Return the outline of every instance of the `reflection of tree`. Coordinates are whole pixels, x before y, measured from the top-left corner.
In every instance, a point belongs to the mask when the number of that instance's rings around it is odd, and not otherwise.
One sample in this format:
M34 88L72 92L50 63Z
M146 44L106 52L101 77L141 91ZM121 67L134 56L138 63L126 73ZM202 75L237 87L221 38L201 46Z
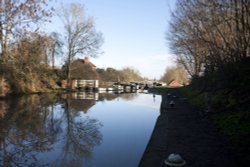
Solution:
M0 166L41 166L45 165L66 166L77 166L82 165L84 160L90 158L93 148L101 142L102 136L99 129L102 126L98 120L90 118L85 115L82 115L69 105L69 100L66 99L65 105L63 107L61 101L55 96L42 95L42 96L35 95L14 99L1 103L1 107L6 111L3 117L0 118ZM53 146L59 145L62 150L61 154L54 163L50 162L44 162L38 160L48 152L54 152Z
M53 135L48 131L44 130L47 129L43 123L42 119L44 112L42 112L44 108L40 104L40 96L30 96L28 97L23 97L19 99L14 99L10 102L6 102L6 105L14 107L7 111L6 116L0 122L0 145L1 149L0 154L0 161L1 165L6 166L39 166L44 165L37 161L36 155L40 152L47 151L51 149L52 142L51 139Z
M86 159L90 158L93 148L97 145L99 145L102 139L102 136L99 130L100 127L102 126L98 120L89 118L90 117L86 117L85 116L83 120L82 117L76 116L75 112L72 112L69 103L70 105L69 100L66 100L65 107L66 125L64 137L64 143L62 155L60 157L61 159L56 161L53 165L56 166L81 166L84 160L83 157Z
M71 111L76 111L74 112L83 111L85 113L87 113L90 108L95 105L95 100L93 99L83 99L85 100L79 99L68 99L68 104L71 109Z

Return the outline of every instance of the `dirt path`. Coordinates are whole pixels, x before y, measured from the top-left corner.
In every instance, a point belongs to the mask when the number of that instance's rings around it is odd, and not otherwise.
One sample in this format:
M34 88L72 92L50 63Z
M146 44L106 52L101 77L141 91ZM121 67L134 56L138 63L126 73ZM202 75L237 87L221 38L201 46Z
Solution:
M155 127L150 140L143 156L140 163L139 167L165 167L164 161L170 153L179 153L187 163L184 167L232 167L243 166L237 164L229 150L229 145L225 144L227 143L216 129L208 120L206 117L202 117L196 110L196 109L189 104L186 99L180 96L177 89L169 89L168 92L164 92L162 96L161 113L157 120ZM171 100L175 100L175 108L170 108L169 103Z

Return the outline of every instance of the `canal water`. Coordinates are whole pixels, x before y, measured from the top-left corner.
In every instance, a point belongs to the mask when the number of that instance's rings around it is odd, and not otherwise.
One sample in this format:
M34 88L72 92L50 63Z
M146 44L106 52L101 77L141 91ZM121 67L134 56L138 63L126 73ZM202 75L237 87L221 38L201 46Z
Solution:
M125 94L91 94L83 92L79 93L58 95L54 94L31 95L7 100L0 100L0 166L32 166L75 167L136 167L139 163L150 137L159 114L161 96L150 94L135 93Z

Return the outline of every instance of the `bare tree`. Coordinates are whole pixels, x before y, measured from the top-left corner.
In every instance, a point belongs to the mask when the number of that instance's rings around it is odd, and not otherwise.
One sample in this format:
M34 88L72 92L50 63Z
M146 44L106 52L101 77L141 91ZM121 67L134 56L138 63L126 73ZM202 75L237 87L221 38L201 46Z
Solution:
M173 13L173 18L170 24L171 32L167 37L172 46L172 50L177 54L179 63L184 66L191 76L197 76L201 70L203 64L205 63L206 71L214 71L219 69L223 69L223 66L228 63L233 63L241 60L249 56L250 52L250 17L249 13L250 5L249 1L245 0L240 1L236 0L177 0L177 8L175 13Z
M140 72L136 69L132 67L128 67L124 68L120 71L121 75L121 80L124 81L128 82L137 81L142 81L143 79L140 74Z
M177 7L178 13L176 10L176 12L172 14L172 21L170 24L171 29L170 34L167 34L166 38L170 41L171 47L174 52L178 57L177 58L177 62L185 67L186 71L192 76L198 76L198 75L200 71L201 65L203 62L202 52L199 52L199 48L197 44L198 42L198 34L197 25L194 19L191 15L194 9L192 5L193 4L192 2L184 1L177 1Z
M67 50L67 59L66 63L67 69L67 77L69 80L70 76L70 65L72 61L77 55L81 55L84 54L93 57L97 56L99 54L100 48L103 42L102 34L97 32L95 28L94 23L92 18L86 16L84 9L84 7L80 4L72 3L67 8L63 7L62 16L62 20L64 25L65 31L66 42Z
M188 79L188 75L186 71L183 67L176 67L172 68L166 68L166 70L162 77L161 76L160 80L168 84L170 82L173 80L176 80L181 83L185 83L183 84L187 83Z
M47 17L51 15L52 13L52 9L49 9L45 6L47 6L47 0L21 0L23 1L17 0L0 0L0 50L1 56L0 58L4 59L6 58L7 48L10 42L10 40L14 40L15 36L20 34L24 31L31 27L35 27L36 26L31 23L37 23L42 20L45 21Z
M47 61L46 62L48 66L50 64L53 70L55 67L55 60L57 55L62 54L62 49L63 43L60 37L60 34L56 33L57 32L52 32L47 38L46 44L46 48L44 48L46 53L46 59Z

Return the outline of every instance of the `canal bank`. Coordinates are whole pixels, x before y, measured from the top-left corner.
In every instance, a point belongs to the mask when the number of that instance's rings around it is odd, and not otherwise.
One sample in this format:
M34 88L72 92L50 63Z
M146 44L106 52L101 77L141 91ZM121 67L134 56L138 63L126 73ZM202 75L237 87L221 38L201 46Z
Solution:
M180 96L177 89L169 89L162 92L162 101L160 111L160 115L157 120L153 133L142 158L139 167L166 167L164 160L172 153L177 153L181 155L186 162L185 167L228 167L243 166L245 165L236 163L236 161L228 143L215 127L211 124L207 118L200 115L198 111L188 103L187 99ZM175 107L171 108L169 102L175 101Z

